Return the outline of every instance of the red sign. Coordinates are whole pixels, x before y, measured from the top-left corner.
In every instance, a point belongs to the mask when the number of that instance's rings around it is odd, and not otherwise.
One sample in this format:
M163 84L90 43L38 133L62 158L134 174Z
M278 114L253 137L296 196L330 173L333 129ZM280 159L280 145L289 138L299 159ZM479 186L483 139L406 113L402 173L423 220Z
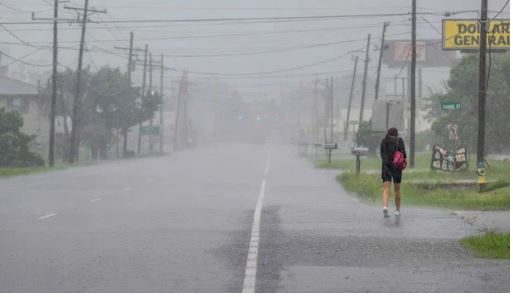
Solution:
M397 41L393 43L394 47L394 61L411 61L412 47L410 42L401 41ZM416 51L417 55L416 60L419 61L426 61L426 44L423 42L416 42Z

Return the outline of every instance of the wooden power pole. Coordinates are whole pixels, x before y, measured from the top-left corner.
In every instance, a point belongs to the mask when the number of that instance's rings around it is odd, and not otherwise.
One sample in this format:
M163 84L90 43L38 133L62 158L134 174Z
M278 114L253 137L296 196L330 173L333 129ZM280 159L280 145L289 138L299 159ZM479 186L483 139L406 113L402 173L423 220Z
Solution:
M379 91L380 79L382 63L383 54L385 37L386 30L388 26L391 23L387 22L384 22L383 27L381 43L379 58L378 64L377 77L375 85L375 98L373 99L377 100L379 95Z
M145 97L146 80L146 76L148 60L148 45L145 45L144 54L143 78L143 79L141 91L141 101L143 101ZM141 152L142 135L141 133L142 127L142 123L139 123L138 136L138 142L137 151L139 155Z
M52 89L50 115L49 148L48 163L50 167L54 167L55 127L55 123L57 92L57 75L58 53L58 47L57 43L58 33L58 6L59 0L54 0L54 11L53 34L53 56L52 79ZM66 121L66 118L63 119Z
M348 140L347 139L348 128L350 119L350 113L352 102L354 92L354 88L356 77L357 68L358 62L358 56L356 56L354 66L352 80L350 89L349 100L347 110L346 121L344 129L344 141Z
M368 65L369 59L369 50L371 34L368 34L368 37L366 49L366 57L364 67L364 75L362 83L362 95L359 119L358 125L360 126L363 119L363 114L365 103L366 88L367 80Z
M88 12L103 13L107 12L104 10L89 9L89 0L85 0L84 7L85 8L69 7L66 6L63 8L78 11L82 11L83 15L80 45L78 62L77 73L75 89L75 94L73 106L72 129L70 147L69 163L73 163L78 162L79 155L80 139L81 121L80 123L81 103L81 91L80 93L81 86L81 82L83 59L83 55L85 43L85 39L86 27L88 20Z
M485 159L485 118L486 96L486 63L487 41L487 30L486 26L488 17L488 0L481 0L481 8L480 31L480 39L479 62L479 86L478 109L478 128L477 151L477 167L479 168L482 163Z
M164 96L164 56L165 55L161 54L161 59L160 86L160 92L161 100L159 114L160 112L159 124L160 128L159 135L159 149L160 153L163 153L163 141L164 125L163 116Z
M415 142L416 124L416 84L416 0L412 0L412 26L411 59L410 82L410 133L410 153L409 151L410 160L409 164L410 168L414 168L415 164Z

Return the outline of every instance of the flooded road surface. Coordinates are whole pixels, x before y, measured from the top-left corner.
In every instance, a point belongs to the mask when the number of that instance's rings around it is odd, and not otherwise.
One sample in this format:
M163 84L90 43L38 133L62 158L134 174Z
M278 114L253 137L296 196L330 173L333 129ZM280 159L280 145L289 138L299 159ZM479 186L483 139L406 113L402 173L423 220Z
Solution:
M335 179L337 172L314 169L310 163L298 158L294 147L278 145L219 144L212 147L174 153L166 157L113 162L95 166L68 169L45 174L5 179L0 180L0 292L326 292L509 292L509 260L484 260L476 258L459 246L458 238L479 233L478 228L446 210L428 209L404 209L401 217L383 218L379 206L364 204L344 191Z

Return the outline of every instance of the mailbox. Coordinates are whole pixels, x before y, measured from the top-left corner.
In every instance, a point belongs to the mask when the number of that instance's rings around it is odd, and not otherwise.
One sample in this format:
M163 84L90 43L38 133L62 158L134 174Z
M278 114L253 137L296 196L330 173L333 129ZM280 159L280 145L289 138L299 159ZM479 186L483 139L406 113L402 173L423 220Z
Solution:
M360 173L360 167L361 163L360 156L368 154L369 150L368 148L364 147L353 147L352 150L352 154L355 155L356 155L356 175L359 175Z
M362 155L367 155L369 152L369 148L363 147L353 147L352 150L352 154L355 155L361 156Z
M326 143L324 147L325 149L330 150L336 150L338 148L338 144L336 143Z

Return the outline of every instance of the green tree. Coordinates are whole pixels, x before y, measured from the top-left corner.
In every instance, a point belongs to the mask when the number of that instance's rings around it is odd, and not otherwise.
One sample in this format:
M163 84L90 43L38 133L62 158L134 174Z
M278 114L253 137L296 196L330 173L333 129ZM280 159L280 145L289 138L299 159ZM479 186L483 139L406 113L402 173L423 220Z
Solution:
M479 58L477 54L471 54L464 57L461 62L452 69L444 91L433 94L429 99L431 103L428 107L428 118L435 118L431 128L436 136L435 141L450 148L451 144L448 138L448 123L458 124L458 132L459 136L458 145L466 145L471 151L475 151L477 146L478 108L478 80ZM509 52L505 53L491 53L491 64L488 83L486 107L486 132L485 143L487 152L502 152L509 151L509 109L510 105L509 100ZM443 101L462 103L462 110L446 111L440 110Z
M44 166L44 160L39 156L29 151L29 144L35 137L27 135L20 132L20 129L23 125L23 119L18 112L6 112L4 108L0 108L0 167L21 167Z
M161 101L160 95L156 93L149 93L140 98L138 89L130 87L127 77L117 68L103 67L94 73L91 79L90 84L85 100L83 113L84 125L84 139L90 147L94 156L99 151L102 157L106 157L106 152L113 139L113 130L121 130L126 144L127 130L131 127L152 118L157 110ZM124 155L126 155L126 147L124 144L123 149Z
M83 70L80 94L81 100L81 140L90 150L92 155L106 158L108 150L114 141L114 130L121 130L126 144L127 133L129 128L152 118L157 110L161 101L160 95L156 93L149 93L141 98L140 89L131 87L126 74L122 73L118 68L111 68L106 66L93 73L89 68ZM59 73L57 115L71 116L75 89L76 71L69 70ZM46 95L45 106L49 106L51 85L44 91ZM125 156L127 149L125 145L123 149Z

